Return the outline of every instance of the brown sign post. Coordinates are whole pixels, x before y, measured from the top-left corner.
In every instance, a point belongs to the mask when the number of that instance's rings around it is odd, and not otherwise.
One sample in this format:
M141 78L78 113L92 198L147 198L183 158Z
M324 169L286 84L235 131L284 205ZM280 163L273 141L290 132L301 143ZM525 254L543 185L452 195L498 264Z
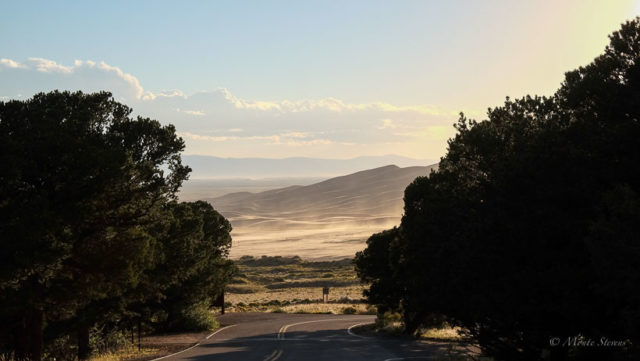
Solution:
M323 303L327 303L328 301L329 291L329 287L323 287Z
M224 289L221 294L216 298L212 304L213 307L220 307L221 309L221 314L225 314L225 310Z

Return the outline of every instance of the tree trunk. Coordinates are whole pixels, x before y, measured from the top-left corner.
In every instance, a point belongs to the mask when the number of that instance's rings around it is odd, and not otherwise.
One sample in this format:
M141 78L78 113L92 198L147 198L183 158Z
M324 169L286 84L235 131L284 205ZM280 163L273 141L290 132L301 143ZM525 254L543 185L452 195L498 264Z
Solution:
M82 361L89 359L91 353L89 341L89 327L84 325L83 325L78 328L78 360Z
M31 312L28 329L29 337L29 356L32 361L39 361L42 359L43 347L43 335L44 313L42 310L35 308Z
M412 312L405 310L404 315L404 328L405 326L404 332L407 334L413 335L421 324L423 320L424 316L421 312Z
M21 315L18 322L16 327L13 331L13 336L15 341L13 346L15 355L14 356L16 360L25 360L29 358L29 351L30 343L27 326L28 322L28 314L24 313L26 314Z
M141 349L141 319L138 319L138 351L142 350Z

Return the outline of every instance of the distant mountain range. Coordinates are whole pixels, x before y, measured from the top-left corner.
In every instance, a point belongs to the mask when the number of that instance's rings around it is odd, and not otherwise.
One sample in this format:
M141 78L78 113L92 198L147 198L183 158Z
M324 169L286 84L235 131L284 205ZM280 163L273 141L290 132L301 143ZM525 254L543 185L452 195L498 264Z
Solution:
M348 159L330 159L295 157L280 159L256 158L223 158L211 156L195 155L182 155L183 163L189 165L193 170L190 179L223 178L264 178L285 177L289 178L302 177L322 177L327 178L346 174L358 171L375 168L390 164L394 164L400 167L417 166L426 166L436 161L414 159L395 155L375 156L367 156Z
M350 256L362 248L367 237L376 232L398 225L402 214L404 189L417 177L428 175L437 165L401 168L395 165L390 165L333 178L307 186L293 186L256 193L239 192L208 199L216 209L232 222L234 243L231 256L272 254L283 255L297 255L314 258L330 258Z

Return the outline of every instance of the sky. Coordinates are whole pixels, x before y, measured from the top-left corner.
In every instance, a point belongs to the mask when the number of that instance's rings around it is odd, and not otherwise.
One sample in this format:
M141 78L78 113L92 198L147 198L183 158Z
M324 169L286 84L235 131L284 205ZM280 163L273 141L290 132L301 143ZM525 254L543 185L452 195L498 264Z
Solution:
M484 118L487 108L501 105L507 95L515 99L527 94L550 95L559 87L565 72L584 65L603 52L610 33L618 29L621 23L640 14L640 0L440 1L323 0L319 1L0 1L0 100L28 98L38 92L56 89L92 91L107 90L140 115L175 125L186 144L185 153L230 157L283 157L350 158L358 156L394 154L420 159L437 160L446 153L447 140L456 133L453 126L460 111L479 120Z

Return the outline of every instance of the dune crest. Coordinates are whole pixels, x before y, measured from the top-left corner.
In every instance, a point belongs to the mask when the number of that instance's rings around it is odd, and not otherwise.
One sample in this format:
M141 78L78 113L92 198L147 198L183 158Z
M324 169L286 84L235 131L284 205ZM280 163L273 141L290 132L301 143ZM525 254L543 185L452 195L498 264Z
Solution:
M418 176L425 176L438 165L402 168L390 165L333 178L306 186L293 186L256 193L240 192L209 199L215 208L231 221L233 228L232 235L234 240L231 252L232 257L247 255L298 255L305 258L333 259L353 256L355 252L364 248L366 239L373 233L398 225L403 211L403 196L405 188Z

